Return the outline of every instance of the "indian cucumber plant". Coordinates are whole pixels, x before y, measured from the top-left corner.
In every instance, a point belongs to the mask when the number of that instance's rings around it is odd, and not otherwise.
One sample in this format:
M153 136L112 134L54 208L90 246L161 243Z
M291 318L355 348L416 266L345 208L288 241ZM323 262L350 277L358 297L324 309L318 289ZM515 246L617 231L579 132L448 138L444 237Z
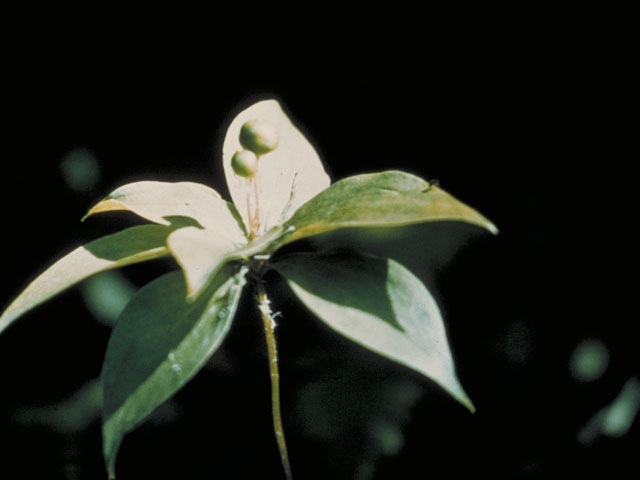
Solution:
M0 333L23 314L66 289L99 272L170 255L174 257L181 269L162 275L139 290L123 310L109 340L102 369L103 404L102 425L104 459L109 478L115 478L117 452L124 437L181 388L203 367L221 345L231 326L243 291L250 284L256 293L257 307L264 325L271 378L273 424L285 477L291 480L292 476L281 419L278 361L275 338L276 317L271 308L264 275L272 269L284 277L294 294L311 312L335 331L380 355L412 369L429 378L472 412L475 408L457 379L441 314L430 292L414 274L393 259L339 250L323 250L273 255L282 247L302 239L340 229L387 228L437 221L463 221L498 233L492 222L433 183L399 170L350 176L332 184L314 148L292 123L276 100L262 100L239 113L228 127L221 156L232 203L203 183L140 181L118 188L88 211L87 216L109 211L128 210L150 222L99 238L73 250L39 275L7 308L0 318Z

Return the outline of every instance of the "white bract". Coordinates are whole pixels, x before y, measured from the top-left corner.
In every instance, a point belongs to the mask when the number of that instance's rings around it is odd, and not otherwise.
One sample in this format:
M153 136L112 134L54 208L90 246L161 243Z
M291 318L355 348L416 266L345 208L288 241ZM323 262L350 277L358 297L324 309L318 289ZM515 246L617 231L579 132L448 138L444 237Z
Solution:
M258 212L256 235L262 235L270 229L288 220L299 207L330 185L330 180L314 148L284 113L279 103L274 100L266 100L257 103L238 114L229 127L223 145L223 165L231 197L246 226L250 226L249 207L253 187L257 190ZM243 149L240 140L240 132L244 124L257 120L272 125L279 136L278 146L271 151L260 156L253 186L247 179L236 174L230 164L235 153Z
M168 227L156 244L147 245L137 231L125 231L112 242L108 238L83 246L61 259L35 279L9 306L0 318L0 332L21 315L65 289L98 272L172 253L184 272L189 299L195 299L223 264L230 260L243 258L260 250L251 247L250 241L259 242L261 236L284 222L305 202L330 185L330 181L314 148L288 118L276 100L266 100L254 104L240 113L229 126L223 148L223 166L233 203L224 200L218 192L208 186L191 182L140 181L119 187L90 210L84 218L100 212L128 210L147 220ZM240 132L244 123L259 120L260 130L270 135L277 131L277 141L273 150L259 156L259 165L254 175L247 177L236 174L230 164L234 154L243 150L240 140ZM130 249L123 248L121 238L126 238L131 245ZM79 261L81 254L88 259Z

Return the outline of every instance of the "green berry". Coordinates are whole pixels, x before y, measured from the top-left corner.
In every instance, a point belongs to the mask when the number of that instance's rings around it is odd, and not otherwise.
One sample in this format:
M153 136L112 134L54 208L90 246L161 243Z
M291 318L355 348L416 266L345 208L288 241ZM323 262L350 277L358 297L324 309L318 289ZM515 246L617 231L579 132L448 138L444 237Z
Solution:
M256 173L258 165L258 159L255 153L249 150L242 150L235 153L231 161L231 166L236 174L243 177L252 177Z
M277 131L274 125L268 122L257 120L251 120L246 122L242 125L239 137L240 143L244 148L253 152L257 155L262 155L272 151L279 145L279 139Z

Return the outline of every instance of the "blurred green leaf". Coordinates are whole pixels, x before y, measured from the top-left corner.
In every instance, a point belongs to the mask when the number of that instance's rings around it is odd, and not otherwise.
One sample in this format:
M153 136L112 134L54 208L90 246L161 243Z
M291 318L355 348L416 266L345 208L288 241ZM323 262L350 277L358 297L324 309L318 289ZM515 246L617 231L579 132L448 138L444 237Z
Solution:
M119 271L110 270L91 277L85 280L80 286L81 292L86 305L96 319L106 325L111 327L115 325L117 319L137 290L125 276Z
M296 228L288 238L287 242L337 229L357 227L391 227L443 220L467 222L487 229L493 233L497 233L496 226L476 211L437 187L414 175L397 171L388 171L379 173L352 176L337 182L302 206L285 225Z
M573 377L580 381L585 382L593 381L601 377L605 372L609 363L609 352L605 344L600 339L594 338L589 338L580 342L576 347L571 355L569 367Z
M141 181L121 186L96 205L90 209L85 218L96 213L111 211L125 210L130 211L152 222L164 225L171 225L173 217L186 217L196 220L201 227L210 229L218 235L227 239L231 242L240 245L246 243L244 228L235 208L232 204L223 200L217 192L209 187L202 184L190 182L179 182L175 183L152 181Z
M231 196L246 225L249 225L247 209L248 194L251 190L253 181L257 182L261 234L288 219L298 207L329 186L330 180L315 150L303 134L294 125L276 100L265 100L254 104L237 115L228 128L223 145L223 166ZM239 139L239 135L242 125L249 120L258 120L270 123L276 128L279 139L279 145L275 150L260 157L258 171L252 182L235 174L231 165L231 159L236 152L242 149Z
M436 382L471 411L475 409L461 386L456 376L443 322L436 303L424 285L408 270L393 260L361 255L337 253L290 254L274 264L274 268L285 277L295 293L308 308L329 326L346 337L379 354L419 372Z
M134 428L177 391L200 370L220 345L230 327L245 281L246 268L227 265L221 269L203 294L194 302L187 301L184 278L180 272L172 272L157 279L141 289L124 310L110 339L101 375L104 393L103 429L104 453L107 469L111 478L115 478L115 461L118 449L124 435Z
M609 364L609 351L603 341L597 338L587 338L579 343L574 350L569 361L569 369L574 378L583 382L591 382L601 377L606 371Z
M70 151L65 155L60 164L60 169L63 177L67 185L74 191L84 193L88 193L92 191L98 183L100 176L100 166L98 161L91 151L85 148L77 148Z
M44 425L62 434L69 435L79 433L99 418L102 405L102 386L98 379L94 379L82 386L68 398L56 404L42 407L25 408L15 413L15 420L24 425L39 426Z
M633 424L640 409L640 382L635 376L626 381L617 397L608 405L596 413L582 429L578 432L578 439L581 444L586 445L592 444L598 437L603 436L618 438L627 434Z
M169 253L166 244L166 238L173 229L160 225L144 225L129 228L117 233L103 237L77 248L56 262L27 286L25 290L12 302L0 318L0 332L22 314L77 283L96 273L133 263L153 259Z

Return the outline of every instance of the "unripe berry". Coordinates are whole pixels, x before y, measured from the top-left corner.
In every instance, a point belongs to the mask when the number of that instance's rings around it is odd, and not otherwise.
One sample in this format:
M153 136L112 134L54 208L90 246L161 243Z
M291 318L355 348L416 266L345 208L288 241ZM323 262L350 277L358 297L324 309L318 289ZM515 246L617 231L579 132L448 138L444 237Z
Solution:
M231 161L231 166L236 174L243 177L252 177L256 173L258 165L258 159L255 153L249 150L241 150L234 154Z
M262 155L272 151L279 145L279 139L277 131L274 125L268 122L257 120L251 120L246 122L242 125L239 137L240 143L244 148L253 152L257 155Z

